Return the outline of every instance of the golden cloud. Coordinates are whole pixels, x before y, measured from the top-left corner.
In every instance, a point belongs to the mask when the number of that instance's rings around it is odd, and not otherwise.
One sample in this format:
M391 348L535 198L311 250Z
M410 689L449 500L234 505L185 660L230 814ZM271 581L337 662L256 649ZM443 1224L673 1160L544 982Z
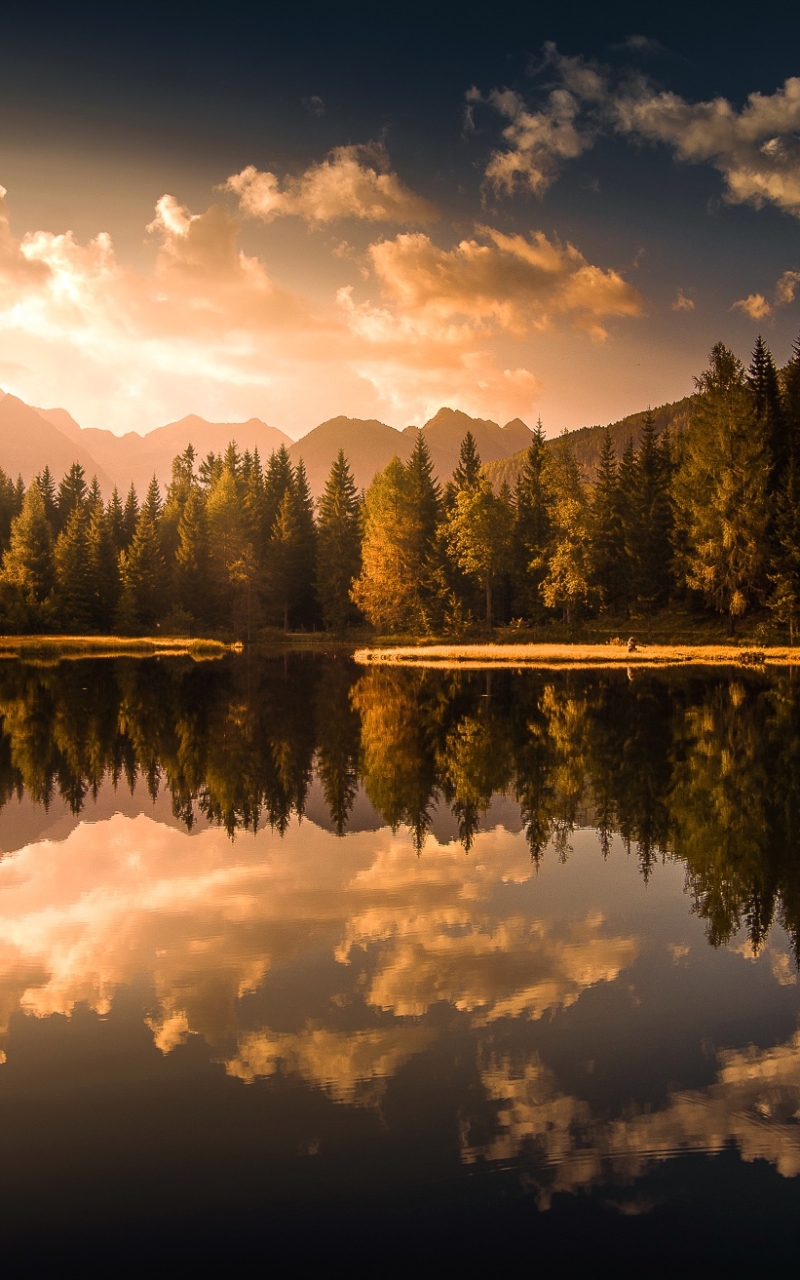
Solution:
M740 309L753 320L759 320L770 315L772 310L770 305L762 294L752 294L733 303L731 309Z
M268 222L280 216L297 216L309 222L322 224L346 218L403 224L427 223L438 218L438 212L430 202L412 192L390 168L388 156L382 144L338 146L322 162L312 165L299 177L287 177L281 182L275 173L258 171L252 164L228 179L223 188L238 195L242 214Z

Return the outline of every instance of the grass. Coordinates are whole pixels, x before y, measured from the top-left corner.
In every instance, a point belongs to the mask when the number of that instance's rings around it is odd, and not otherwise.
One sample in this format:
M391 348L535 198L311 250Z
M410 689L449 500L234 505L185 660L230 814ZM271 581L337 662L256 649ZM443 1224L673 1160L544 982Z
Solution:
M60 635L20 635L16 636L0 636L0 658L35 658L62 659L92 657L148 656L189 656L197 660L220 657L229 652L241 650L241 645L224 643L216 640L170 637L71 636Z
M357 649L355 659L363 664L472 669L492 667L534 667L538 668L577 667L646 667L684 665L800 665L800 649L785 646L761 647L726 644L638 644L635 652L629 652L625 643L608 643L602 644L573 643L437 644Z

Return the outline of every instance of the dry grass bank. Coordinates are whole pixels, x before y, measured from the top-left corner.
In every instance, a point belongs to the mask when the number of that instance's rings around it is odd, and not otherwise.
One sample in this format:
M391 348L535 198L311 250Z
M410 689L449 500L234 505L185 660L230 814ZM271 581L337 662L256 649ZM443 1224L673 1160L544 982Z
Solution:
M214 640L173 637L66 636L42 635L23 635L19 636L0 636L0 658L23 658L57 660L74 658L134 656L138 657L161 656L189 656L197 660L216 658L242 647Z
M723 644L639 644L633 653L623 644L544 643L512 644L443 644L360 649L354 654L356 661L366 664L471 669L495 667L537 668L576 667L648 667L678 665L800 665L800 649L780 646L760 648Z

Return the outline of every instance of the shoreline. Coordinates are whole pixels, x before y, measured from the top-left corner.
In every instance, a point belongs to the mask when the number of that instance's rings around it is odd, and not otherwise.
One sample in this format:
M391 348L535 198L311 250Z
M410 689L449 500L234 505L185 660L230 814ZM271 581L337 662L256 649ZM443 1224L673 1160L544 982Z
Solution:
M143 637L43 635L10 636L3 634L0 638L0 659L29 658L65 659L90 657L99 658L115 657L188 656L196 660L220 658L231 652L237 652L242 646L211 639L178 637Z
M443 669L533 668L546 669L554 668L653 667L704 665L732 665L753 667L800 665L800 647L778 646L771 647L710 644L673 645L641 644L631 653L625 645L595 644L560 644L533 643L525 644L430 645L362 648L355 651L354 660L364 665L438 668Z

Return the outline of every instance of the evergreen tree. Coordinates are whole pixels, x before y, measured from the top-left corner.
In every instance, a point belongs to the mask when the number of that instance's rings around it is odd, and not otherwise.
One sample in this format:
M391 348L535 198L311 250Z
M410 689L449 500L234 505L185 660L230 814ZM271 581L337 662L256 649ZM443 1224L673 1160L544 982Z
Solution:
M508 570L511 560L513 514L507 496L495 496L490 481L484 480L476 486L468 486L456 492L453 508L446 522L446 539L449 552L462 572L475 578L485 594L487 627L491 630L493 623L493 593L498 578Z
M16 486L0 467L0 553L5 553L9 543L11 526L14 519L19 513L20 509L18 505Z
M319 615L314 583L317 558L317 530L314 515L314 503L311 495L304 463L301 457L295 469L291 489L294 505L297 548L295 558L297 573L297 586L295 591L294 608L294 620L306 626L314 623Z
M271 536L277 516L287 490L291 487L293 471L286 445L281 445L279 449L271 454L266 470L264 482L263 513L262 520L267 539Z
M89 517L86 533L86 556L91 587L90 623L98 632L107 632L112 629L120 594L120 581L118 555L114 526L115 508L110 504L106 512L101 505L94 506ZM120 511L119 499L117 494L117 502Z
M189 491L178 525L178 542L174 562L175 595L179 607L199 621L210 621L212 616L209 586L210 574L210 557L208 525L204 498L198 486L193 486Z
M164 549L168 562L172 561L178 546L178 527L186 503L192 488L197 484L194 472L196 452L190 443L185 450L173 459L171 480L168 487L164 506L162 528L162 538Z
M573 624L581 607L588 603L591 595L589 504L577 461L569 438L563 434L554 455L552 472L554 496L553 516L554 532L554 547L547 575L542 586L542 593L545 604L550 608L562 608L567 626Z
M72 507L65 527L56 539L54 551L56 590L56 603L61 626L71 633L82 634L88 630L92 621L93 603L93 587L91 569L87 554L87 533L88 517L84 504Z
M800 459L790 458L781 488L777 496L774 528L776 543L772 572L770 576L773 588L769 603L774 615L789 628L790 644L794 645L800 620Z
M413 449L406 465L409 481L409 495L416 514L418 544L418 552L421 561L430 555L435 542L437 526L439 522L441 502L440 487L434 476L433 464L429 448L422 431L418 431Z
M591 574L593 584L597 590L602 607L615 612L619 609L624 593L625 550L620 497L619 470L614 446L610 431L606 429L603 436L595 483L590 502L591 536Z
M52 529L56 529L57 517L57 504L56 487L49 466L45 466L42 472L35 478L41 492L44 502L46 515Z
M46 611L43 607L53 589L54 581L53 546L52 532L46 516L44 501L39 487L34 482L26 493L20 513L13 520L10 531L8 548L4 557L1 579L4 599L11 616L19 620L18 625L36 628L46 620Z
M668 600L671 582L672 539L673 517L671 498L671 470L668 445L663 445L658 439L652 414L648 408L645 418L639 447L635 460L631 515L633 538L627 554L631 571L633 596L636 604L648 615Z
M365 495L363 522L362 570L352 589L352 599L373 626L382 631L393 632L425 625L420 589L419 536L409 473L396 456L384 470L375 476Z
M115 485L108 505L107 512L109 528L117 556L125 545L125 517L124 510L118 490Z
M637 553L636 541L637 531L637 477L636 454L633 440L630 436L621 457L618 474L618 505L621 536L620 559L618 571L621 588L620 604L627 616L635 599L634 569Z
M56 519L55 532L60 532L65 529L70 516L75 509L84 506L87 495L87 489L84 469L80 463L74 462L61 481L58 488L56 503Z
M317 593L325 626L334 631L341 631L358 616L349 594L361 568L361 547L360 508L356 486L343 450L341 448L333 465L319 503L316 572L315 576Z
M755 416L771 461L769 491L774 492L779 487L789 460L790 448L777 371L770 351L760 334L755 343L747 379L752 395Z
M137 493L132 482L127 495L124 511L120 549L126 550L131 546L139 518L139 505Z
M709 369L696 381L699 393L695 414L686 433L681 468L676 480L675 493L681 520L686 532L688 586L701 591L710 605L728 616L731 632L737 620L755 600L765 584L766 534L770 511L768 495L770 460L762 423L757 419L741 363L721 342L712 349Z
M481 468L481 461L473 434L469 430L461 442L459 460L446 487L445 494L445 507L447 511L451 510L454 504L456 495L463 490L476 488L480 480Z
M235 473L224 465L214 480L206 504L210 557L210 583L213 593L215 613L228 622L232 621L237 629L245 626L249 593L252 589L252 549L249 543L246 517Z
M87 491L85 502L85 509L88 517L91 515L92 511L99 507L102 511L104 506L101 488L96 475L94 475Z
M548 461L544 430L540 418L535 428L516 484L514 505L515 515L512 536L512 575L514 591L514 608L524 617L535 619L540 617L544 608L541 592L542 584L547 574L552 547L552 497L548 476Z
M122 587L118 611L121 624L127 629L140 626L150 630L167 610L169 593L169 574L162 548L160 523L161 515L161 502L158 484L155 475L148 488L147 496L138 517L133 538L127 552L123 552L120 558L120 572Z

